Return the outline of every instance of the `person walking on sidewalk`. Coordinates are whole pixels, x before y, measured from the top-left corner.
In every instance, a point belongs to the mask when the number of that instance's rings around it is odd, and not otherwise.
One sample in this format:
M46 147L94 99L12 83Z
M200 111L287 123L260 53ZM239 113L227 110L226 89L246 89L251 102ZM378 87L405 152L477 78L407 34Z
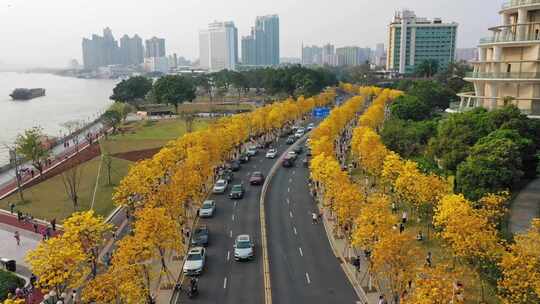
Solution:
M14 213L15 205L13 202L11 203L10 204L10 211L12 215Z
M52 227L52 230L55 231L56 231L56 220L57 219L53 218L50 223Z
M16 240L17 246L20 246L20 235L18 231L15 231L14 233L14 237Z

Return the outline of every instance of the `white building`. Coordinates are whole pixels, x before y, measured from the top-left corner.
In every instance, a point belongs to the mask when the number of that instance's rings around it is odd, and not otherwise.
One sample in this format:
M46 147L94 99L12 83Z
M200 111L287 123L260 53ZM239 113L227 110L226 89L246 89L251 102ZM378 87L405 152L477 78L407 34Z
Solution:
M208 70L212 72L219 71L224 69L235 70L238 62L238 32L233 22L215 22L209 24L209 28L206 30L201 30L199 36L200 60L200 68Z
M144 70L147 72L160 72L165 74L168 73L169 69L169 62L167 57L149 57L144 59Z

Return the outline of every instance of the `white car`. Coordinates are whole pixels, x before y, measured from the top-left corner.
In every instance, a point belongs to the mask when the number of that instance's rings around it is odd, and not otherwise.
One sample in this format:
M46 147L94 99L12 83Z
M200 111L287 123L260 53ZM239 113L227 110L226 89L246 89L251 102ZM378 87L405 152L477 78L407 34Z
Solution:
M199 217L212 217L214 214L216 206L214 201L212 200L205 200L199 210Z
M245 234L243 235L238 235L235 241L234 246L234 259L237 261L246 260L250 260L254 258L254 247L249 235Z
M257 152L257 147L255 146L251 146L249 147L248 147L247 151L247 155L250 156L254 156L256 155L258 151Z
M228 186L228 182L227 181L223 179L219 179L216 183L213 188L213 193L217 194L221 194L225 193Z
M192 276L200 275L203 271L205 263L206 255L206 251L204 247L195 247L190 249L183 267L183 272L185 275Z
M315 125L314 123L309 123L307 127L307 130L310 131L313 129L314 129Z
M290 157L288 158L295 159L297 158L297 156L296 152L292 151L290 151L286 154Z
M270 159L274 159L277 155L277 150L275 149L269 149L267 152L265 157Z
M302 138L300 137L304 136L305 132L305 129L304 128L300 128L296 131L295 136L297 138Z

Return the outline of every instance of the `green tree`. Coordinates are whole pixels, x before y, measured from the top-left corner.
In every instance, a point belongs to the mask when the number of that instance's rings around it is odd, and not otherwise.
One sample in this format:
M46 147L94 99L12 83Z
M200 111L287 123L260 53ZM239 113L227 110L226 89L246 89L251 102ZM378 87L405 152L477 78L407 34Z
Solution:
M509 189L520 179L523 174L521 169L522 163L519 144L506 137L509 135L498 133L491 135L479 141L472 148L471 153L464 162L459 165L457 169L456 182L457 190L461 192L468 198L472 200L477 200L488 193L495 193Z
M41 127L35 127L24 131L24 133L17 136L15 143L17 153L21 155L26 159L30 160L34 168L39 171L41 178L45 164L51 152L44 144L46 138Z
M428 59L430 60L425 60L423 61L415 67L415 73L417 76L430 78L434 76L438 72L439 68L439 63L438 61L433 59Z
M436 130L437 122L432 120L422 121L418 122L401 120L392 118L385 123L381 133L381 137L385 146L391 150L403 156L408 158L413 156L422 154L424 151L430 138L436 134Z
M423 101L421 101L418 97L410 95L402 95L393 102L390 107L393 118L394 117L405 120L411 120L418 121L428 119L431 115L431 110L428 104Z
M116 110L110 109L109 108L102 116L102 120L105 125L109 128L113 128L113 132L114 134L122 121L122 114Z
M447 109L452 101L456 100L455 93L450 90L446 88L440 83L435 81L425 80L415 81L407 92L410 95L418 97L420 100L430 106L432 110L438 109L443 110Z
M123 80L114 87L113 92L109 99L119 102L124 102L129 103L135 105L137 101L145 98L145 97L152 88L152 80L142 76L134 76L136 77L131 77L127 80Z
M177 113L178 113L178 105L186 101L191 101L196 98L196 89L192 78L178 75L167 75L158 79L154 85L153 92L157 102L163 104L174 105Z

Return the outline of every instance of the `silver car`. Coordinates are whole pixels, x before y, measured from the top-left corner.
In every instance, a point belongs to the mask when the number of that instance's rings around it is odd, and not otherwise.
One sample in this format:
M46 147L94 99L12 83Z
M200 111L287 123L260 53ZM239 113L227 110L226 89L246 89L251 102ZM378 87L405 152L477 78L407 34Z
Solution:
M206 255L206 251L204 247L195 247L190 249L183 267L183 273L189 276L200 275L203 271L205 263Z
M270 159L274 159L277 155L277 150L273 148L268 150L265 157Z
M236 261L247 260L252 260L254 257L254 248L253 244L249 235L245 234L241 235L238 235L235 241L234 246L234 258Z
M216 206L214 201L212 200L205 200L199 210L199 217L212 217L214 214Z
M216 183L213 188L213 193L218 194L224 194L228 186L228 182L227 181L223 179L219 179Z

